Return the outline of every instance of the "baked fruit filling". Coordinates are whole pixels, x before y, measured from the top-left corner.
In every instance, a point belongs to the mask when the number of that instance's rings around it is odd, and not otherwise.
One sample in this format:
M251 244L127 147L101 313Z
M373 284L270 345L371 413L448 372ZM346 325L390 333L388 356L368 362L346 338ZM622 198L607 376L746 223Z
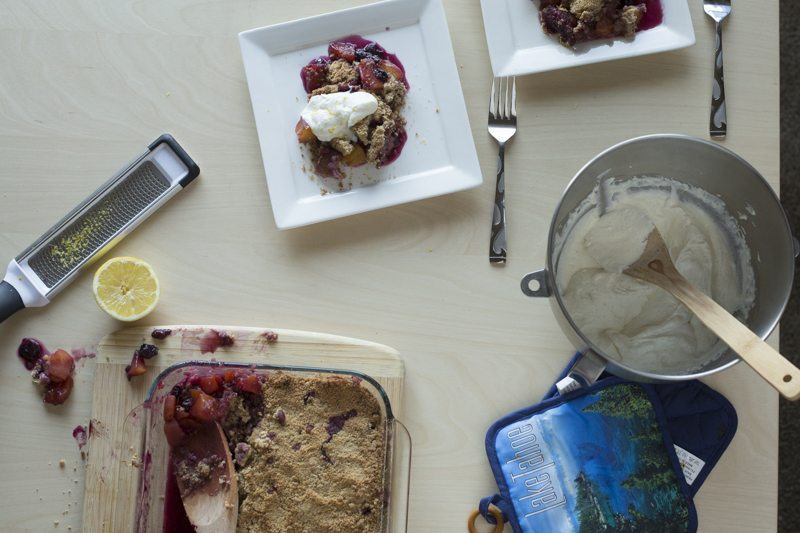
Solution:
M306 531L380 532L385 496L383 474L385 455L385 430L379 403L359 380L339 377L304 377L278 372L263 376L247 371L227 371L200 376L187 376L182 383L174 387L164 402L164 431L171 448L179 446L204 424L218 420L225 432L236 470L240 504L237 529L238 533ZM202 485L217 458L204 458L193 461L191 457L172 465L172 475L180 477L184 486L196 487ZM179 531L185 517L176 518L174 510L165 509L165 531Z
M619 37L633 38L638 31L652 27L661 22L661 8L659 0L540 0L539 8L541 25L546 33L557 36L562 44L569 47L581 42Z
M402 64L396 56L386 51L381 45L358 36L350 36L330 43L327 55L313 59L301 71L301 79L309 100L295 129L299 143L309 146L315 173L326 178L344 179L343 167L356 167L369 163L379 167L386 166L398 158L407 139L405 120L401 114L409 87Z

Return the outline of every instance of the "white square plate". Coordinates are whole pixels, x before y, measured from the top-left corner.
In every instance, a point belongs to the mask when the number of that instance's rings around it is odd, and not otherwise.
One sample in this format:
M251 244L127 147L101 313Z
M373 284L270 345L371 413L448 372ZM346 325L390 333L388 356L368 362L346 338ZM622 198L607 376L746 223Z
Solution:
M687 0L661 0L664 16L662 24L654 28L639 32L633 40L602 40L578 44L573 51L561 45L556 37L545 34L540 24L537 0L481 0L484 24L493 71L496 76L510 76L528 74L679 49L693 45L695 37Z
M275 221L279 229L287 229L476 187L483 181L469 123L452 46L441 0L388 0L377 3L277 25L242 32L239 37ZM329 41L355 33L377 42L399 57L405 67L410 88L403 114L407 121L408 141L399 159L380 170L368 164L352 171L366 173L362 180L372 182L344 192L321 194L320 183L312 174L310 164L296 138L294 127L307 100L300 78L300 69L313 58L326 54Z

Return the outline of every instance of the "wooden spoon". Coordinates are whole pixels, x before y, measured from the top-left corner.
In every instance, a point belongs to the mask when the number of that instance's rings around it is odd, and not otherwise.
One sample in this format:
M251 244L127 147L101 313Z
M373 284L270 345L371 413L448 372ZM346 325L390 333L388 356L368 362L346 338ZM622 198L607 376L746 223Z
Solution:
M647 238L644 250L640 257L622 271L628 275L655 284L671 294L680 301L763 378L789 400L797 400L800 396L800 370L717 303L694 286L677 271L661 234L654 226Z
M187 437L186 442L173 450L173 459L178 473L177 465L192 455L193 463L200 459L216 456L219 460L214 462L210 476L204 484L191 488L180 476L176 476L181 497L187 516L198 533L218 533L235 532L238 518L238 497L237 478L226 437L219 423L215 422L203 426Z

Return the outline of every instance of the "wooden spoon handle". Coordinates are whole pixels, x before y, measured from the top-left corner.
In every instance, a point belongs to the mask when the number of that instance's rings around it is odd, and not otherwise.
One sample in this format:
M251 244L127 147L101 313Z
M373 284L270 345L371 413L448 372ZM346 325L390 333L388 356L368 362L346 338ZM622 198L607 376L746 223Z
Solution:
M671 293L684 304L712 331L760 375L786 398L793 401L800 398L800 370L788 360L745 326L712 299L692 285L681 276L663 276L658 284Z

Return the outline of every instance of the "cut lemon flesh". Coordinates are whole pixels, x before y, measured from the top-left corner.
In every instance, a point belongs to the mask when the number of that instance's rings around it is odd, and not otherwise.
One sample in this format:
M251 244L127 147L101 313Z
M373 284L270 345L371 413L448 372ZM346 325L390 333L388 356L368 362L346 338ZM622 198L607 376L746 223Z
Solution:
M147 315L154 309L158 302L160 293L158 280L151 266L144 261L133 257L116 257L105 262L95 273L93 283L93 291L98 305L112 317L121 321L135 321Z

